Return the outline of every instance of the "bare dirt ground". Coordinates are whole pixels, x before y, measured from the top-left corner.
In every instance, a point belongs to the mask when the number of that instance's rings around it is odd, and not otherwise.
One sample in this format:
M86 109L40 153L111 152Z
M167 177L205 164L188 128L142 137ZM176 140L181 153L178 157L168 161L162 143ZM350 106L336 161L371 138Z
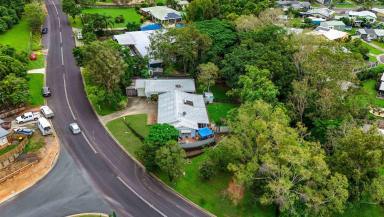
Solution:
M28 188L37 182L47 174L54 165L55 163L60 149L58 141L55 136L49 136L44 138L46 144L40 149L34 153L24 154L20 156L17 161L10 166L0 171L0 178L4 177L5 174L10 175L8 174L14 173L18 170L27 167L22 172L18 173L4 182L0 184L0 203L6 200L20 192Z
M126 108L122 110L105 116L101 116L100 119L103 125L104 125L110 121L125 116L130 115L143 114L147 114L148 116L148 124L151 124L156 123L157 111L157 102L153 102L146 99L135 97L133 97L128 99L128 104Z

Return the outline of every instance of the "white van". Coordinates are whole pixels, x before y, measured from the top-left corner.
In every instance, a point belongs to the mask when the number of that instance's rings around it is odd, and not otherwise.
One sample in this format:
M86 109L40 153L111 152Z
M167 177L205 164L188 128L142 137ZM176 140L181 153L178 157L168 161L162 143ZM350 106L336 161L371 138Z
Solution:
M49 135L53 133L52 127L48 120L46 118L42 117L40 117L37 122L37 126L41 132L43 136Z
M54 113L53 112L48 106L42 106L40 107L40 111L44 116L46 118L50 118L54 117Z

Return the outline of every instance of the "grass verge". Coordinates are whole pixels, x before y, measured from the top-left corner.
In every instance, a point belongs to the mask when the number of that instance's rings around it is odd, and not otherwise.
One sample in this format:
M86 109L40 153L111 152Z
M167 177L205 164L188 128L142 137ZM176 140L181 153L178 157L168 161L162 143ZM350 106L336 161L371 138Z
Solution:
M29 74L27 75L28 81L28 83L30 94L29 104L33 106L39 106L44 104L44 99L42 95L41 94L41 90L44 84L44 74Z
M372 46L366 43L363 43L363 46L369 49L369 53L377 55L382 54L384 53L384 52L381 51L376 48L375 48Z
M147 114L140 114L138 115L132 115L119 118L114 120L107 123L106 126L112 134L127 151L137 158L136 153L143 144L141 140L128 128L124 122L125 121L130 124L131 127L134 128L137 133L144 137L148 136L149 127L147 124Z
M100 14L112 17L114 25L113 28L118 28L125 27L128 22L133 22L138 23L142 22L140 20L141 16L138 14L134 8L90 8L82 10L82 14L88 13L91 14ZM82 24L80 19L78 16L74 21L71 16L69 18L70 22L73 27L81 28ZM118 15L123 15L124 19L124 23L115 23L114 21L115 17L120 16Z
M42 53L38 53L40 54L37 54L37 59L35 61L31 61L31 60L28 62L27 69L30 70L44 68L45 66L45 59L43 54Z
M24 149L24 153L35 152L37 151L44 146L45 142L44 138L43 137L40 133L41 132L35 132L31 138L29 139L28 143L25 147Z

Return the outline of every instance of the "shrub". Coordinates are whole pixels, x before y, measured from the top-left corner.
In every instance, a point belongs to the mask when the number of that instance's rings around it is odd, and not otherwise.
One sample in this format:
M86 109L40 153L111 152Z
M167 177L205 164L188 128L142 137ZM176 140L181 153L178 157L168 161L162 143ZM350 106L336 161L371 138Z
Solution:
M359 72L357 75L360 81L362 81L372 79L378 79L379 74L383 73L384 71L384 65L377 65L379 66L370 69Z
M132 22L128 22L126 26L126 29L129 31L136 31L140 29L140 25L138 23Z
M115 17L115 23L124 23L125 19L124 19L123 15L118 15L120 16Z
M212 178L215 174L216 172L214 163L210 160L208 160L203 162L199 169L199 177L204 180L208 180Z

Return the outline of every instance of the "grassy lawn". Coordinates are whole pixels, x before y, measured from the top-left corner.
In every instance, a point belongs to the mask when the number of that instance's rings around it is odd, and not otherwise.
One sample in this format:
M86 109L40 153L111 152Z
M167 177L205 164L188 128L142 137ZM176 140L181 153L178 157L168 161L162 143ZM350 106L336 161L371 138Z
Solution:
M368 204L356 204L346 209L342 216L340 217L382 217L384 212L384 207L378 205Z
M112 134L127 151L135 156L136 156L136 151L143 145L140 139L123 123L124 119L128 123L135 129L137 133L144 137L148 135L149 127L147 124L147 114L140 114L136 115L127 116L120 118L114 120L107 123L106 126Z
M117 28L121 27L125 27L128 22L133 22L140 23L140 14L139 14L132 8L89 8L87 9L82 10L83 14L87 13L94 14L100 14L104 15L111 16L114 22L114 18L120 15L123 15L125 20L124 23L114 23L113 27ZM75 23L74 21L70 16L69 19L72 26L75 27L81 28L82 24L81 21L79 17L76 18Z
M44 146L45 142L44 138L43 137L40 133L41 132L35 132L31 138L29 140L28 144L25 146L24 151L26 153L31 152L35 152L37 151Z
M42 95L41 94L41 88L43 87L44 83L44 74L28 74L27 77L29 80L28 79L28 84L30 92L30 97L29 104L33 106L37 106L45 104L44 103L44 99Z
M377 57L371 54L368 54L369 58L369 61L372 62L376 62L377 61Z
M370 42L384 49L384 43L383 42L375 41Z
M369 49L369 53L375 54L378 55L384 53L384 52L381 51L373 47L366 43L363 43L363 46Z
M37 59L34 61L29 61L27 67L28 70L43 68L44 68L45 64L44 66L45 60L44 55L42 53L38 53L37 55Z
M189 164L186 165L185 176L180 178L176 183L170 183L166 175L162 173L157 174L161 179L174 189L195 203L207 210L218 216L232 217L239 216L248 217L254 216L265 217L274 216L274 209L271 207L263 207L250 201L254 201L249 196L251 195L246 195L243 200L236 206L228 199L223 195L226 189L230 180L230 176L224 174L220 174L214 177L212 180L206 181L201 180L198 175L199 174L198 170L206 155L200 155L200 156L193 158Z
M223 85L216 85L210 88L210 92L212 92L214 97L214 102L223 102L230 103L231 101L230 97L227 96L226 93L229 89L229 88ZM197 89L197 93L202 94L203 92L203 91L199 86Z
M352 2L345 2L343 3L337 3L335 4L335 8L344 8L348 9L356 7L356 4Z
M16 50L21 51L28 51L30 46L30 29L25 19L21 19L20 23L14 26L14 27L3 34L0 34L0 43L9 45L15 48Z
M360 100L368 104L371 104L375 106L384 108L384 99L377 98L377 92L375 87L376 83L376 81L374 80L369 80L364 82L363 81L362 88L356 96Z
M222 118L226 118L227 115L230 110L237 107L235 104L225 103L213 103L207 105L207 110L210 121L217 123L217 124L220 123Z

